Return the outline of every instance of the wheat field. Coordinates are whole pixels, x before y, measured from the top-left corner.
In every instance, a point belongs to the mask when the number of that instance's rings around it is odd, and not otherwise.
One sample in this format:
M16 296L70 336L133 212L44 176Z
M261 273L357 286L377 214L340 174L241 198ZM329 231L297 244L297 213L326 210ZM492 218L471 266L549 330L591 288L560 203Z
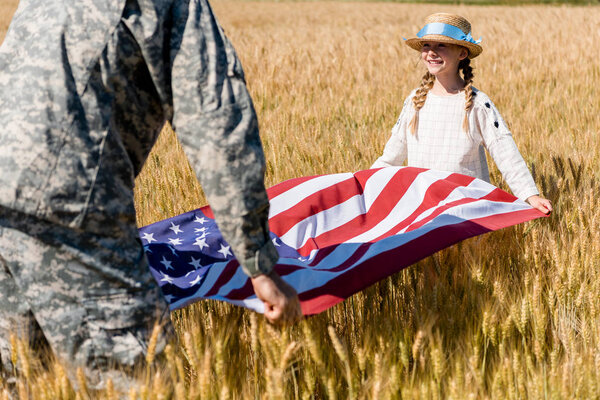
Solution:
M553 201L555 210L551 217L467 240L422 261L356 295L328 311L292 327L275 329L259 315L220 302L200 302L172 314L180 341L169 346L164 359L141 368L139 386L132 388L127 398L160 399L600 399L600 183L596 176L600 171L600 63L594 61L600 14L598 7L548 6L451 6L380 3L289 3L216 1L213 8L241 58L258 114L267 161L267 186L297 176L352 171L367 168L381 152L408 93L417 85L423 72L416 53L403 44L401 38L414 34L427 14L443 11L461 14L471 21L475 38L483 36L484 53L474 61L475 86L487 93L502 113L543 194ZM137 223L144 225L205 205L202 192L173 133L167 125L136 184ZM19 398L67 399L118 398L113 389L94 394L71 388L59 363L39 366L42 355L21 339L14 338ZM15 1L0 3L0 29L5 29ZM508 189L491 161L492 182ZM0 400L8 395L0 381Z

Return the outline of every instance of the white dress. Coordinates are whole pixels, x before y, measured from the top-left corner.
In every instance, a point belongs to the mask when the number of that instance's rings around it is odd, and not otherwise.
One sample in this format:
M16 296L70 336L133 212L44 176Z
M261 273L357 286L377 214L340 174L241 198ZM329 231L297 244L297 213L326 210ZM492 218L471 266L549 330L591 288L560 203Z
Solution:
M371 168L402 165L406 159L409 166L455 172L475 177L490 182L485 149L489 152L514 194L522 200L539 193L527 165L520 154L509 130L497 109L486 94L474 88L473 106L469 114L469 132L465 133L462 128L464 116L465 100L464 92L448 96L440 96L429 92L424 105L419 113L419 123L416 136L410 132L409 124L415 113L412 101L416 89L407 98L399 118L392 130L392 134L384 149L383 155L378 158Z

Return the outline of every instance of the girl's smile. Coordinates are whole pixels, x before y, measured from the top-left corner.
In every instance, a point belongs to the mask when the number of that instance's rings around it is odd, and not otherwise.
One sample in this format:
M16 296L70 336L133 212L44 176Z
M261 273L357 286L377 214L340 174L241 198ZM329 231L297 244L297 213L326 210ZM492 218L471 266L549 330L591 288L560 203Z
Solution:
M458 75L458 65L461 60L465 58L468 54L467 50L460 46L439 42L424 42L421 51L422 59L429 72L437 77L441 74L445 75L449 74L454 75Z
M434 94L445 95L457 93L464 88L465 83L459 74L459 63L468 56L468 52L466 48L457 45L440 42L427 41L422 43L421 52L422 60L430 74L434 75L436 79L432 91Z

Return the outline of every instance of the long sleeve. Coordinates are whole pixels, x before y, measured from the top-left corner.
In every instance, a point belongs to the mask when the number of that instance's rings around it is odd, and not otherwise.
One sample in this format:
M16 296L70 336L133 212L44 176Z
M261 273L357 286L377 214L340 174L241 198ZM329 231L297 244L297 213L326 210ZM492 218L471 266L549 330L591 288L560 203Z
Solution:
M173 10L183 18L187 18L184 37L172 37L178 44L170 46L178 50L172 54L173 125L206 194L220 229L246 273L251 276L270 272L279 255L269 237L268 218L269 204L264 185L265 161L254 107L246 87L242 68L233 48L215 19L207 2L202 0L197 2L190 2L189 10Z
M406 159L407 155L407 143L406 136L409 123L409 113L410 101L411 95L405 101L400 115L391 132L391 136L384 148L383 154L374 162L371 168L377 168L391 166L401 166Z
M475 121L483 139L485 146L514 194L521 199L526 200L530 196L539 194L532 176L514 141L511 133L495 106L485 94L479 92L475 110Z

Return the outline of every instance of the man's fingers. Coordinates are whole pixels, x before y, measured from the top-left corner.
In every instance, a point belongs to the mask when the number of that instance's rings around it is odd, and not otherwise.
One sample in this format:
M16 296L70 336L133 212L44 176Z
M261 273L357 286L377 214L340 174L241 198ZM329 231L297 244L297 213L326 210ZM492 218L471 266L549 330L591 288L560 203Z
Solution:
M272 309L267 310L266 309L264 314L268 321L272 324L276 324L281 323L282 315L281 309L277 307L273 307Z
M252 278L252 283L256 294L259 299L263 301L265 307L264 312L265 317L270 323L277 324L287 324L297 322L302 316L300 305L297 295L294 289L282 280L274 271L271 275L262 275Z
M265 308L265 317L270 323L278 325L282 325L293 324L299 321L303 317L300 306L298 301L293 301L285 302L281 305L277 305Z

